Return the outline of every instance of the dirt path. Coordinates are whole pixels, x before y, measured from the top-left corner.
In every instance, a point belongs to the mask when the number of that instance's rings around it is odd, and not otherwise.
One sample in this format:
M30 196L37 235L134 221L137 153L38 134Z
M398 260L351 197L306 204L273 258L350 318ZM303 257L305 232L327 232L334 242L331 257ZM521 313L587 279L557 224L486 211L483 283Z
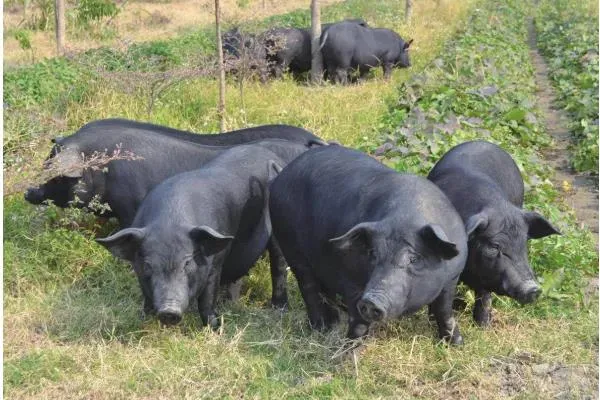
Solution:
M555 146L544 153L549 164L553 166L556 172L553 180L556 187L560 188L563 198L568 205L572 207L580 224L589 228L593 234L598 248L598 189L595 184L596 179L585 175L576 173L569 165L569 152L568 147L571 142L572 136L568 129L568 118L565 111L555 107L556 96L548 75L548 66L538 50L535 28L532 20L529 20L529 41L532 63L536 71L536 77L538 105L543 114L547 131L555 139Z

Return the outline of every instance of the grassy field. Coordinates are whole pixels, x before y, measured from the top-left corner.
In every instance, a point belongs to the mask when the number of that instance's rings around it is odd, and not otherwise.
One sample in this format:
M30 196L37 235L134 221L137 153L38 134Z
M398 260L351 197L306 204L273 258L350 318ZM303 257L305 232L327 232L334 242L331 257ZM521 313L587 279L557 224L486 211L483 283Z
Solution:
M8 398L466 398L488 399L503 398L581 398L598 392L598 336L597 255L588 232L579 230L570 210L561 203L560 194L548 181L551 172L540 155L551 143L536 112L533 73L527 54L526 17L535 11L531 4L514 0L502 3L480 0L460 2L424 0L416 2L412 25L403 25L403 9L397 1L351 0L323 8L324 19L361 16L373 25L393 28L406 38L415 38L411 69L395 71L391 82L382 81L381 75L357 85L312 87L287 79L266 84L246 83L243 104L236 82L228 83L227 122L229 129L264 123L288 123L304 126L326 139L365 149L397 169L424 173L450 145L476 137L487 137L511 151L527 179L527 208L538 210L559 226L564 235L531 242L531 262L542 281L545 293L538 303L523 308L504 298L496 298L493 328L484 331L473 325L468 309L458 315L466 345L454 349L439 343L425 313L381 325L358 352L340 355L346 325L325 334L310 331L295 280L290 276L291 304L286 314L268 308L270 284L264 259L249 276L241 302L220 304L223 326L217 333L201 328L198 315L188 314L180 327L163 329L155 319L140 320L141 293L128 265L115 260L92 239L107 234L112 228L79 211L32 207L23 201L20 192L4 198L4 395ZM185 43L210 50L210 27L144 47L119 52L93 52L72 60L57 60L9 71L5 77L5 92L4 184L6 193L15 192L34 177L50 147L49 139L60 132L70 132L92 119L119 115L199 131L216 131L216 82L205 77L177 83L161 96L149 114L147 96L135 86L127 93L86 68L90 57L122 69L122 61L162 51L170 68L178 68L194 60ZM308 11L275 16L256 24L307 22Z
M214 23L214 0L179 0L169 1L155 0L141 1L137 0L127 2L119 2L119 13L113 18L107 17L87 25L78 21L78 10L76 2L67 1L66 44L67 51L71 53L104 46L113 46L124 41L132 41L136 42L162 40L196 29L200 26ZM21 65L31 63L32 58L39 60L57 55L53 26L53 15L50 14L47 29L40 29L40 20L48 3L53 8L53 3L42 0L29 1L28 11L24 13L23 0L4 0L4 66ZM223 23L233 24L242 21L261 19L267 16L285 13L305 6L305 1L297 0L276 1L272 0L221 0ZM16 37L24 32L29 38L31 49L23 49ZM341 0L321 0L323 7L337 2Z

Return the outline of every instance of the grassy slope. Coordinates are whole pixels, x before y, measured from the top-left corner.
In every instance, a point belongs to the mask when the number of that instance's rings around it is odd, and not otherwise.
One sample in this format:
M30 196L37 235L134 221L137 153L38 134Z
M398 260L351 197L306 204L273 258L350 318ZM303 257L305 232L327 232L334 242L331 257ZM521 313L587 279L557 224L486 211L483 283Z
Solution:
M332 358L342 343L344 325L325 335L308 331L303 306L292 278L290 284L293 294L289 313L282 315L265 307L269 298L267 268L263 261L251 276L242 302L221 307L225 319L224 330L216 333L197 329L199 320L189 314L181 328L164 330L153 320L139 321L140 297L136 281L125 265L114 261L91 238L108 230L76 212L34 210L17 196L5 199L5 332L5 395L13 397L139 397L251 397L426 398L459 397L496 398L500 394L543 398L563 388L549 376L537 376L534 365L561 364L584 390L594 385L598 330L596 297L581 292L581 299L561 301L546 298L534 307L523 308L499 299L494 328L486 333L471 324L468 313L459 317L467 344L459 350L435 344L434 330L423 313L381 327L356 358ZM246 87L246 113L242 113L234 84L229 86L228 112L230 127L243 126L244 114L249 123L288 122L310 127L327 139L336 139L350 145L375 143L375 132L400 125L392 99L397 86L377 79L356 86L310 88L288 81ZM429 63L456 26L465 26L465 13L471 3L442 2L442 10L435 9L434 2L417 2L413 27L402 26L397 3L349 1L343 16L364 15L370 23L396 28L404 36L417 38L411 70L395 72L394 83L405 82ZM157 105L151 120L198 131L216 129L214 83L199 80L175 88ZM29 164L36 168L47 151L50 134L27 120L34 109L43 124L56 112L51 103L21 108L8 124L8 134L16 136L14 151L7 153L12 163L5 185L11 185L11 177L28 173ZM145 120L145 99L129 97L98 84L79 102L69 101L58 115L71 130L90 119L118 114ZM536 267L548 261L591 265L585 241L572 242L553 242L559 251L568 253L561 261L542 258L545 247L538 246L532 253ZM484 8L485 18L498 18L494 9ZM33 138L34 149L21 145ZM454 57L451 46L444 49L450 59ZM585 250L570 248L574 243ZM423 167L435 157L430 155Z

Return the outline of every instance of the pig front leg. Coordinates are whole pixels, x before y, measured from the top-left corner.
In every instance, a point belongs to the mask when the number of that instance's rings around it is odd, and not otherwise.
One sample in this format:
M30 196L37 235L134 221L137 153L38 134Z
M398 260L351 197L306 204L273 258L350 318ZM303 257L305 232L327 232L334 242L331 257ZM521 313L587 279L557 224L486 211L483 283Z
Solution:
M198 301L199 312L204 325L209 326L215 330L219 328L220 322L215 309L216 300L220 282L220 268L215 268L209 276L207 284Z
M452 308L456 287L456 282L454 282L445 288L430 306L430 311L433 315L437 323L438 327L439 337L449 342L450 344L457 345L463 344L463 339L460 333L458 325L454 317Z
M274 308L284 309L287 308L288 303L287 284L287 272L285 260L282 252L274 237L272 236L268 244L270 263L270 267L272 283L272 299L271 303Z
M488 291L481 289L476 291L476 297L474 306L473 311L473 317L476 323L481 327L489 327L491 323L491 316L492 312L491 303L492 302L491 295Z
M226 288L226 291L228 300L233 301L233 302L238 301L241 295L241 291L243 283L243 279L241 278L236 281L228 284Z
M138 282L139 282L143 297L143 306L142 319L149 315L155 314L156 310L154 306L153 298L151 288L151 281L147 278L141 278L138 274Z
M357 306L358 301L362 295L362 290L356 287L348 288L345 289L344 300L348 308L348 319L349 325L347 335L348 339L356 339L367 335L369 330L370 324L361 317Z
M298 282L299 288L306 306L310 325L312 329L321 330L325 330L330 328L332 324L336 322L338 315L335 309L328 304L324 302L320 294L320 286L315 278L310 265L302 255L296 254L287 260Z
M392 63L387 62L383 64L383 71L384 79L386 80L390 80L391 78L393 66L393 63Z

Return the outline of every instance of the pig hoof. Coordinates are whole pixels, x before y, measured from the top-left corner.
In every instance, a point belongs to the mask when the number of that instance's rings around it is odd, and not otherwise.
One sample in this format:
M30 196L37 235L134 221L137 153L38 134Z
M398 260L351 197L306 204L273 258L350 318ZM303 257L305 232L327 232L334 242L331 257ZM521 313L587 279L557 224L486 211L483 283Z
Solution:
M276 309L283 310L287 310L288 308L288 300L286 295L285 297L279 298L273 298L271 302L272 307Z
M480 311L478 312L474 312L474 319L477 325L482 328L486 328L490 327L492 319L491 314L491 312L487 311Z
M338 310L328 304L324 304L325 309L325 313L326 325L331 326L338 322L340 317Z
M327 330L331 327L330 326L324 318L319 318L317 319L309 320L309 324L312 329L315 330L322 332Z
M217 330L220 326L220 319L217 314L212 314L205 317L202 317L203 322L205 326L209 326L212 330Z
M449 333L440 337L446 343L450 345L452 345L459 346L464 344L464 342L463 338L461 334L453 333Z
M154 307L152 306L147 306L145 304L141 312L140 313L141 319L144 320L151 316L155 315L156 313L156 311Z
M464 341L462 335L453 335L448 339L449 344L458 346L464 344Z
M364 324L356 324L356 325L349 327L349 328L347 336L349 339L356 339L367 335L368 333L369 326Z
M453 301L453 310L458 311L463 311L467 308L467 304L464 298L460 297L456 297Z

